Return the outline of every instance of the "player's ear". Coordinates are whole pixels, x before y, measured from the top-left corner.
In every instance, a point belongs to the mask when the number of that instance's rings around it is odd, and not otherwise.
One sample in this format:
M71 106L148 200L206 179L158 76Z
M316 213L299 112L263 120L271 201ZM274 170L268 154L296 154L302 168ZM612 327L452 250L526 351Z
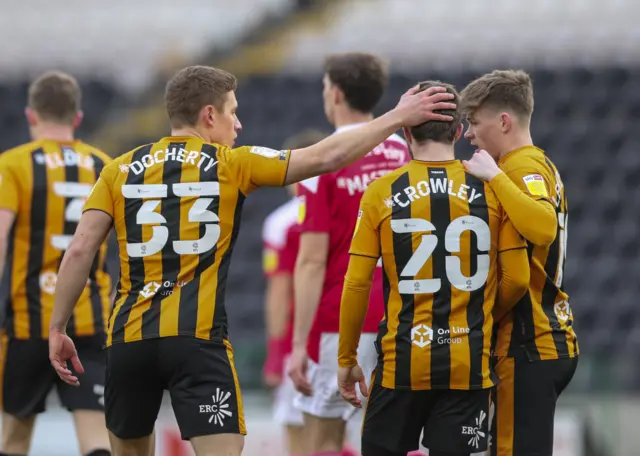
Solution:
M464 129L463 123L461 121L458 125L454 139L454 143L458 141L462 136Z
M73 128L76 129L80 126L84 117L83 111L79 110L75 115L74 117L73 124Z
M501 130L503 133L507 133L511 130L512 126L513 119L511 115L507 112L503 112L501 113L500 114L500 124Z
M335 105L340 104L345 100L344 93L339 88L334 85L331 90L332 92L332 100Z
M207 105L202 108L201 114L201 118L204 124L208 127L212 127L215 123L215 110L214 106L210 105Z
M32 108L26 106L25 111L25 115L27 119L28 124L30 127L34 127L38 122L38 117L36 113Z
M413 140L412 135L411 137L410 129L406 127L403 127L403 133L406 140L409 145L412 144Z

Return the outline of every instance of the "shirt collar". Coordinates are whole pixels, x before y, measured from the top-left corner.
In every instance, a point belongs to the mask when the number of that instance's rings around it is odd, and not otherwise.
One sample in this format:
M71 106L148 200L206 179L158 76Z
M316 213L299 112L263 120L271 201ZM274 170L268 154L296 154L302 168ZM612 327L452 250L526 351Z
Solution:
M337 128L334 133L339 133L353 129L354 129L363 125L365 125L365 123L358 123L354 124L344 125Z

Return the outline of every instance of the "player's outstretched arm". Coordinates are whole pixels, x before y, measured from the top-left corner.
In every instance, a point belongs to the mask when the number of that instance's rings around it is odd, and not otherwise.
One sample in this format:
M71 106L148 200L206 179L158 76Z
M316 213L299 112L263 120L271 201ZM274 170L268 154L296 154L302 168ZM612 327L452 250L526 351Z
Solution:
M66 326L73 311L74 306L85 288L93 261L101 245L105 240L112 225L112 218L104 212L96 210L88 210L82 215L69 247L66 251L59 269L54 299L54 307L50 326L50 330L62 333L66 332Z
M468 172L489 183L501 204L517 230L532 244L544 246L549 245L555 240L557 229L557 219L554 207L548 200L543 198L537 199L518 186L514 180L525 185L521 173L515 170L517 175L511 176L502 172L491 156L485 150L478 150L469 161L463 160L464 165Z
M352 163L367 153L400 128L418 125L427 121L449 121L453 119L449 116L440 114L435 111L457 108L455 104L447 101L453 98L453 94L447 93L444 87L433 87L417 94L415 86L405 94L394 109L356 129L333 135L314 145L307 148L292 150L285 184L288 185L318 175L338 170Z

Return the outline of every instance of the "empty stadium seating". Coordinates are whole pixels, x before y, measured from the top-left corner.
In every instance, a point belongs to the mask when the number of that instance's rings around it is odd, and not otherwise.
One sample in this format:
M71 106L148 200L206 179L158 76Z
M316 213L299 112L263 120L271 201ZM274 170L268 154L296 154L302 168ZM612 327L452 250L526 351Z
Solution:
M363 51L375 52L388 58L397 69L407 70L422 67L430 70L473 65L478 68L512 62L525 65L564 67L597 63L618 63L635 61L637 54L636 46L640 33L635 21L640 13L640 3L627 0L568 0L564 1L542 0L527 2L508 0L433 0L426 2L411 0L343 0L342 5L321 30L314 29L297 38L287 68L292 71L307 71L318 68L324 54L330 52Z
M66 0L63 8L59 3L40 0L26 2L12 1L0 16L0 41L2 45L0 60L3 77L21 77L25 72L31 74L53 66L79 74L109 78L119 85L134 90L144 87L154 75L155 68L166 60L177 58L192 61L199 58L203 52L230 47L267 18L287 13L296 4L296 0L185 0L179 2L167 0L112 0L102 6L79 0Z

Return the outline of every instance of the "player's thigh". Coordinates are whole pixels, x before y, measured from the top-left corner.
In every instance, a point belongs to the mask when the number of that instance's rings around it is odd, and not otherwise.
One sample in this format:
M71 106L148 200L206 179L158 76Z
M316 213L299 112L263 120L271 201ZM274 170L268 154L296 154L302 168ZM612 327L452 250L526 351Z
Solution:
M203 435L191 438L190 441L196 456L241 456L244 445L244 436L240 434L229 434L219 433L221 434L207 435Z
M56 383L57 389L61 404L69 411L84 410L104 412L104 395L106 371L106 356L105 352L102 348L103 336L92 336L90 337L78 337L73 339L80 359L84 368L84 374L78 375L80 382L80 386L71 386L58 379Z
M335 418L325 418L312 415L305 413L304 416L305 427L309 451L313 453L320 452L339 452L343 447L345 439L346 423L341 417Z
M378 447L393 453L400 453L418 449L420 436L424 422L430 411L431 405L429 393L424 391L395 390L382 387L378 383L374 383L370 389L370 396L364 414L362 429L362 449L368 446Z
M234 362L232 347L221 341L209 341L184 337L166 338L161 341L161 354L173 371L168 386L175 415L183 439L188 440L200 437L222 434L245 435L246 431L241 393ZM243 438L227 437L215 441L230 442L243 441Z
M106 374L104 395L106 426L116 439L144 439L152 434L162 401L163 392L165 387L158 364L160 359L158 351L158 339L115 344L106 349Z
M103 411L93 410L75 410L73 413L74 424L81 454L86 455L96 450L106 450L110 449L108 433L106 428L105 417Z
M155 456L155 432L152 432L150 435L139 438L129 439L120 439L111 432L109 432L109 440L113 456Z
M483 390L444 390L431 392L435 395L435 401L424 425L423 445L435 454L465 454L483 452L488 448L489 428L490 388Z
M9 454L15 454L20 455L29 453L30 446L36 417L36 414L26 418L18 418L10 414L2 413L2 449Z
M308 449L307 436L306 430L304 426L296 425L286 425L285 427L286 443L288 454L292 456L300 456L307 455L309 451Z

